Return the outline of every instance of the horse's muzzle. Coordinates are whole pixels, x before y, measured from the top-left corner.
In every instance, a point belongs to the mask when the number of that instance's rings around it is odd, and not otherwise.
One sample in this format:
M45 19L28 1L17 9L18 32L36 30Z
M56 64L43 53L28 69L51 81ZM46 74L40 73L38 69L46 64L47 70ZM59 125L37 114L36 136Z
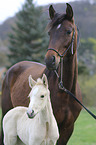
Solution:
M54 56L46 57L45 58L46 67L50 70L56 70L58 66L58 64L56 62L56 57L53 55Z
M55 68L55 56L52 56L52 57L48 59L46 57L45 59L46 67L50 70L56 69Z
M34 118L36 114L35 115L34 110L33 110L30 112L27 111L28 118L33 119Z

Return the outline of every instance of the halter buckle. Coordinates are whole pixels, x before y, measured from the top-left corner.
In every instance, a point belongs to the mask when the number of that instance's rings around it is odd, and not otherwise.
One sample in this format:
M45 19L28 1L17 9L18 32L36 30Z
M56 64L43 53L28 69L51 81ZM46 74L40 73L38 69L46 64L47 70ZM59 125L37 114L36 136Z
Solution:
M64 90L63 86L64 88L63 83L61 80L58 85L59 87L59 89Z

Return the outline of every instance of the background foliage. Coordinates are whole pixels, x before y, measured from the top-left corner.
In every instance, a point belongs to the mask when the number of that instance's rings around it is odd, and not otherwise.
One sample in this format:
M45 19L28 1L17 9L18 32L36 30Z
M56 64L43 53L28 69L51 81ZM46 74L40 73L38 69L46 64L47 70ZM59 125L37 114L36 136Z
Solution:
M10 54L8 55L9 59L9 60L11 64L12 65L20 61L25 60L35 61L39 62L43 62L44 60L45 53L48 46L48 40L46 34L44 30L46 26L46 22L44 17L42 14L42 8L40 7L35 7L34 3L33 5L33 0L26 0L26 1L21 10L17 15L16 21L15 25L17 26L12 27L13 32L9 34L9 43L10 41L9 48Z
M91 76L91 78L88 74L87 76L85 75L86 76L80 75L79 74L79 79L78 77L80 87L82 91L83 102L85 105L92 106L96 107L96 88L95 90L96 86L96 74L94 75Z

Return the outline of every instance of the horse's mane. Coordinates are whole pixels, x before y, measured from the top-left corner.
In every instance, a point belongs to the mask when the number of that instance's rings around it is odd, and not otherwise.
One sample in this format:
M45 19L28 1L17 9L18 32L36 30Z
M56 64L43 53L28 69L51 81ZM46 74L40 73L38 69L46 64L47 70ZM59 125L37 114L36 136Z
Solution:
M66 14L62 14L56 13L54 17L49 23L47 26L46 30L47 28L47 32L48 31L55 26L63 22L66 18Z
M43 85L42 79L38 78L36 84L37 85Z

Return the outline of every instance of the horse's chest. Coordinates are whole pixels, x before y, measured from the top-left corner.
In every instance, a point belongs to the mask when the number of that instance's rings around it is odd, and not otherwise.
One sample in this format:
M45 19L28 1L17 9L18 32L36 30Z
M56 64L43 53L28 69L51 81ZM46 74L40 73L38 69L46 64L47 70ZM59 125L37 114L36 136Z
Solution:
M37 144L44 145L50 145L52 141L53 142L56 142L57 138L58 140L58 135L55 130L55 132L53 131L53 127L51 124L51 130L48 123L49 122L47 122L43 124L39 124L39 122L37 126L39 126L35 128L34 133L34 138L33 135L32 135L31 139L32 137L32 142L33 144L33 139L34 139L34 144L36 141ZM58 126L56 126L55 129L58 129L56 127ZM55 141L54 139L55 137Z
M60 123L64 122L69 124L70 121L70 123L73 122L74 118L73 120L73 114L72 113L68 102L69 102L68 96L64 93L59 94L61 93L55 93L54 98L53 96L51 97L53 110L55 117L58 123Z

